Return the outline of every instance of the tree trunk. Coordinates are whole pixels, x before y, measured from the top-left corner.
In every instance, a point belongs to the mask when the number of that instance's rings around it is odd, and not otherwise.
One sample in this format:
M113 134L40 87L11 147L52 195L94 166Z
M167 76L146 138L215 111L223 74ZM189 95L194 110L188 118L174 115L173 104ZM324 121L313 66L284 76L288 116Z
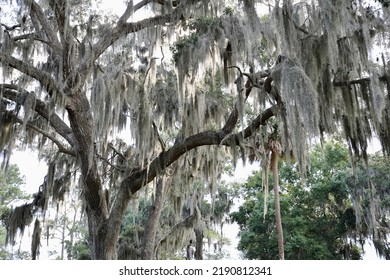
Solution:
M63 260L64 260L65 243L66 235L66 219L63 219L62 224L63 222L61 232L61 250L60 259Z
M203 260L203 230L201 229L195 229L196 242L195 259L198 260Z
M157 258L155 253L156 243L156 235L158 228L159 224L159 220L161 213L164 200L164 187L163 178L159 178L157 181L155 199L151 207L149 215L147 222L145 226L143 241L143 248L141 256L142 260L152 260Z
M97 166L95 155L95 150L93 140L93 117L91 113L90 106L86 95L80 92L76 92L66 101L66 107L68 114L70 123L76 142L76 150L81 165L82 187L84 197L86 205L86 211L88 219L89 239L89 243L92 259L117 259L116 244L119 236L120 224L109 223L110 219L107 202L103 197L103 190L99 172ZM115 215L124 215L119 212Z
M89 245L91 252L91 259L96 260L117 260L117 246L119 238L121 223L115 223L111 221L114 219L123 220L123 215L118 212L117 213L118 216L113 217L111 214L109 218L105 218L103 214L96 211L95 212L87 208L86 211L88 218Z
M279 156L277 151L274 149L272 149L271 160L271 169L273 174L274 184L274 192L275 210L276 224L278 239L278 246L279 258L280 260L284 260L284 244L283 233L281 217L280 205L279 194L279 189L278 168L278 160Z

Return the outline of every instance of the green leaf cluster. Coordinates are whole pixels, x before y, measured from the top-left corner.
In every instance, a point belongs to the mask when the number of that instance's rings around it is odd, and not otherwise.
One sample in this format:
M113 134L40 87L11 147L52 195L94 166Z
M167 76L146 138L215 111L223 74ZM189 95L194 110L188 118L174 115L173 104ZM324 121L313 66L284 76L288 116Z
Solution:
M347 147L336 141L330 141L322 147L316 146L311 153L311 164L305 180L301 179L297 166L283 163L280 170L281 190L281 211L285 245L285 259L361 259L363 244L368 238L372 237L365 217L358 222L356 209L360 206L353 202L357 188L363 192L367 192L367 175L375 183L380 205L388 203L386 194L389 190L388 180L389 172L388 161L382 157L377 155L371 158L368 169L359 165L354 171L349 160L349 153ZM278 253L273 201L273 194L269 195L268 212L264 217L263 211L264 203L264 194L261 173L259 172L251 176L241 189L245 201L239 209L230 215L240 226L240 237L239 248L248 259L278 259ZM381 256L387 257L389 245L385 236L390 226L382 225L383 233L378 241L382 250ZM363 216L367 217L368 207L363 206Z
M7 252L5 246L5 240L6 234L5 223L13 203L14 203L20 200L26 199L29 197L20 187L24 184L25 180L24 176L21 175L19 168L15 165L11 165L5 170L0 169L0 260L3 259L15 258Z

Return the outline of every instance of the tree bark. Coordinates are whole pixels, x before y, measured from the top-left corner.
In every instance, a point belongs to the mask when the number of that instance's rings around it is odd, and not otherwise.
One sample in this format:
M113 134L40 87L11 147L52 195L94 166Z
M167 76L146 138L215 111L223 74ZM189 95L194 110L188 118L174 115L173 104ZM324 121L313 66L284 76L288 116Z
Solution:
M198 260L203 260L203 230L199 228L195 229L196 242L195 259Z
M151 207L147 223L146 223L144 231L143 244L143 248L141 256L142 260L151 260L156 259L155 249L156 247L156 235L158 228L160 215L161 215L162 208L164 201L164 185L163 178L159 178L157 181L155 198L152 206Z
M109 214L106 200L102 197L103 190L101 181L96 162L92 133L93 125L93 118L91 112L89 103L85 94L81 92L76 92L71 99L67 100L66 107L69 117L70 124L76 141L76 150L79 160L81 168L82 184L82 188L86 204L86 211L88 218L88 224L91 254L91 259L117 259L116 245L119 235L120 225L111 226L109 218Z
M274 149L272 149L271 158L271 169L273 174L274 184L274 192L275 212L276 224L278 239L278 248L279 258L280 260L284 260L284 244L283 231L281 217L280 205L279 192L278 166L278 162L279 156L278 152Z

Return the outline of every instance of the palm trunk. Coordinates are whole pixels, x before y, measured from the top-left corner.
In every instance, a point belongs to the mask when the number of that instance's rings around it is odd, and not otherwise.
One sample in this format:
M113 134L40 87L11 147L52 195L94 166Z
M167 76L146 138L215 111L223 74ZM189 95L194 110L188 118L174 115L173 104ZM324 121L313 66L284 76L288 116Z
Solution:
M274 149L272 150L271 159L271 169L273 174L274 184L274 190L275 210L276 224L278 239L278 246L279 258L280 260L284 260L284 245L283 232L281 218L280 204L279 195L279 189L278 168L278 161L279 157L278 152Z

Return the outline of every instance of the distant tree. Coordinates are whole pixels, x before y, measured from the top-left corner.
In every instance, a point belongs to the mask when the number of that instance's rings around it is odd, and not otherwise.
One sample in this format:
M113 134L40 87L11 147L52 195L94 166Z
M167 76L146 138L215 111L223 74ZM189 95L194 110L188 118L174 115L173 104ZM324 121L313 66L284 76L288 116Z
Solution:
M30 197L25 192L21 190L21 186L24 184L25 180L24 176L21 175L19 169L16 165L9 165L6 171L0 169L0 259L5 259L14 258L11 253L6 251L6 228L8 224L9 216L13 207L18 204L19 204Z
M286 259L361 259L363 251L363 244L368 240L378 240L376 247L380 256L388 258L389 242L387 238L390 228L384 221L388 215L376 217L378 233L367 231L371 224L369 205L369 199L370 188L366 181L368 177L374 182L378 191L376 195L378 205L386 204L388 188L388 183L384 183L383 178L387 178L387 171L383 169L388 161L378 156L370 157L367 170L366 166L361 165L354 171L349 159L348 149L336 142L325 143L323 150L318 146L312 151L310 168L305 181L301 181L300 174L295 165L284 164L280 171L281 189L281 209L283 217L283 226L285 233L285 249ZM244 203L237 212L232 213L232 217L240 226L240 238L239 247L248 259L277 259L278 253L275 221L273 217L274 207L270 202L267 213L263 219L263 212L264 194L262 187L262 176L257 172L243 185ZM358 215L368 216L363 219ZM359 196L355 195L360 192Z

